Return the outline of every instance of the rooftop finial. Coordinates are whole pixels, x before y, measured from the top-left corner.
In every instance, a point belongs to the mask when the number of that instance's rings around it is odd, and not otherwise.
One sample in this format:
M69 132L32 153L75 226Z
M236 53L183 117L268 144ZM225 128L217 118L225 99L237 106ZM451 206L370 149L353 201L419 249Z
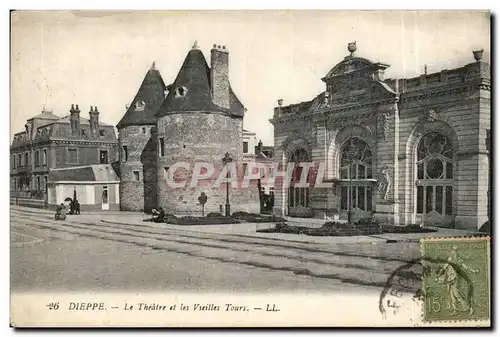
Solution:
M155 66L155 61L153 61L151 65L151 68L149 69L154 70L156 69Z
M351 55L352 57L354 53L357 49L356 45L356 41L348 43L348 47L347 48Z
M473 51L473 54L474 58L476 61L477 62L481 61L481 58L482 60L484 50L482 49L478 50Z
M194 45L193 43L192 49L199 49L199 45L197 40L195 40Z

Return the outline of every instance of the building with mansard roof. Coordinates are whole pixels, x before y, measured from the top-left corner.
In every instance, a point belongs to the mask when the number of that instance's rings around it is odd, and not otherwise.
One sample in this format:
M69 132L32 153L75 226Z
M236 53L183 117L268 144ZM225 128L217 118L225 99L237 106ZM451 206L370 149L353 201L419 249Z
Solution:
M47 191L51 189L50 171L56 169L69 169L86 165L107 165L117 161L117 147L118 143L114 127L99 121L99 112L97 106L89 106L89 118L81 117L79 106L72 104L69 115L62 117L44 109L41 113L27 120L24 130L15 134L10 148L11 160L11 190L18 198L22 193L26 194L37 195L41 198L47 197ZM72 198L73 194L63 196ZM82 209L86 209L86 205L82 204ZM56 197L61 199L63 195Z
M223 158L227 152L237 165L243 162L243 118L246 110L231 87L229 77L229 53L225 46L214 46L211 51L210 67L196 43L188 53L175 79L170 85L166 86L158 70L153 65L146 75L132 103L117 126L119 132L120 154L120 197L122 210L149 211L160 206L167 212L179 214L190 214L199 209L198 198L202 192L209 197L204 209L208 212L224 212L227 192L224 186L214 187L214 181L204 181L205 185L190 186L194 165L200 162L210 163L220 171ZM259 212L258 188L246 189L231 188L230 193L231 212L241 210ZM183 180L188 183L183 188L175 187L168 183L169 168L180 162L188 163L190 169L183 171Z
M309 188L298 184L302 168L295 169L291 186L275 185L274 213L295 216L308 216L327 219L349 219L353 221L362 217L373 217L399 224L415 224L473 229L477 229L488 220L489 152L486 139L491 126L490 105L490 65L482 60L482 51L474 51L475 61L458 68L396 80L383 78L388 65L356 56L356 43L351 43L348 47L350 54L330 70L322 80L326 90L309 101L285 106L280 99L270 122L274 125L275 162L284 165L291 162L314 162L314 167L308 170Z

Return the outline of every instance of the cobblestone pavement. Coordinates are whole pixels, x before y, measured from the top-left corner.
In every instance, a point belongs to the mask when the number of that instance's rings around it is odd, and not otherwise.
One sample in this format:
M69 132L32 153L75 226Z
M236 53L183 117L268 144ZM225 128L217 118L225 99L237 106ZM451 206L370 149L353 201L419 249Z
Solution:
M393 271L419 256L418 241L388 243L384 240L368 242L312 242L290 241L275 238L257 237L228 232L206 232L180 229L141 221L142 214L115 215L104 222L105 216L93 215L68 217L67 221L55 221L51 212L43 210L12 208L11 215L11 260L11 282L13 290L49 290L53 291L80 290L124 290L151 291L155 290L242 291L342 291L380 291ZM21 237L30 239L21 246L15 245Z

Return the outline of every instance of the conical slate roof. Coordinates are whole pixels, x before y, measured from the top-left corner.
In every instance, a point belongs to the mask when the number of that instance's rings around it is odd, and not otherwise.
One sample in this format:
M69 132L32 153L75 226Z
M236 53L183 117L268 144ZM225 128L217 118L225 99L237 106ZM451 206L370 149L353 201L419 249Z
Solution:
M146 75L135 97L124 115L118 124L116 128L122 128L129 125L133 125L156 124L156 119L155 114L165 99L165 93L166 87L159 71L155 67L154 61Z
M245 109L243 105L231 88L231 86L229 86L230 104L230 108L233 115L244 117Z
M230 108L228 109L214 104L211 91L210 69L202 52L198 48L194 48L189 51L179 72L174 82L169 88L169 92L165 100L155 116L161 117L171 112L195 111L216 112L229 112L234 115L240 116L244 116L244 107L234 93L230 87Z
M226 111L228 110L214 104L212 100L210 84L210 69L202 52L197 49L191 49L187 55L181 68L173 84L172 84L168 94L161 108L158 112L157 116L162 116L171 111Z

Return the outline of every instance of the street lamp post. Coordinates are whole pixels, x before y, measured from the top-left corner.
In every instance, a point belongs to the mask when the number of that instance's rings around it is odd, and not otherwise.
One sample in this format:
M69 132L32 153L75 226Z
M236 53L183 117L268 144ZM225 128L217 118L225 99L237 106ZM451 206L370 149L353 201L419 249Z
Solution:
M229 182L226 182L226 197L225 212L225 216L228 217L229 217L231 213L230 212L229 193ZM227 151L222 161L225 167L228 163L232 162L232 159L229 153ZM227 177L229 172L226 173L226 179Z
M353 170L353 166L354 158L357 152L357 148L353 141L353 138L350 139L347 149L347 153L349 162L349 187L348 208L348 224L351 224L352 216L352 190Z

